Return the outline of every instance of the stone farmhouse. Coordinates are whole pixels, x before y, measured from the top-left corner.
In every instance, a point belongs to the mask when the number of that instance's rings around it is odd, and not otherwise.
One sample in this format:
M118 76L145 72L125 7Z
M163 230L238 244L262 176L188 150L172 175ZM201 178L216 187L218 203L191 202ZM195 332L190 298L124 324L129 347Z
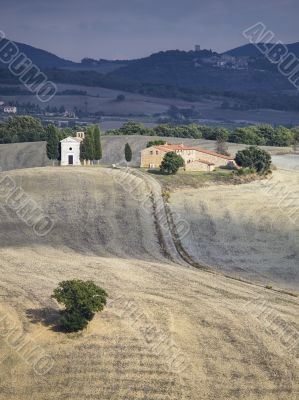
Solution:
M226 167L230 168L235 167L235 163L234 158L211 151L195 147L185 146L182 144L166 144L162 145L158 145L152 146L141 151L141 168L159 168L164 157L167 152L174 152L182 157L185 163L184 168L187 171L204 171L208 172L212 171L217 167Z

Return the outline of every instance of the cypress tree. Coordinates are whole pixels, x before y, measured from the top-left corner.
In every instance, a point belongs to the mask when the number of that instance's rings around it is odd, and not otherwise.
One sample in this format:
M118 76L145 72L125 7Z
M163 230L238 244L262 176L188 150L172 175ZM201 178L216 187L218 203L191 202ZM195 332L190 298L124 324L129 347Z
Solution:
M92 127L88 127L87 132L85 136L85 151L86 159L91 161L94 160L94 138L93 129Z
M86 142L85 140L87 139L85 139L81 142L80 149L80 160L83 161L87 159L86 154Z
M98 161L102 158L102 154L101 137L100 130L98 125L95 125L94 128L93 132L94 146L94 159Z
M59 157L59 148L60 144L57 130L55 126L54 125L50 125L46 128L47 134L47 155L50 160L53 160L53 166L54 164L54 160L57 160Z
M132 159L132 151L130 145L127 143L126 142L125 149L125 158L127 162L130 162Z

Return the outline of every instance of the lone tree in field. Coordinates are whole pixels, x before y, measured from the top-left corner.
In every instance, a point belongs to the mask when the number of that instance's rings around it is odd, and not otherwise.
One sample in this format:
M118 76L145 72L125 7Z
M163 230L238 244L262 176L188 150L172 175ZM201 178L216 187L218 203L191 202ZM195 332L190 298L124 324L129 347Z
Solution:
M222 128L218 128L216 134L216 152L220 154L222 154L227 156L231 155L228 152L228 147L227 143L226 143L229 137L229 133L226 129Z
M216 143L216 152L220 154L222 154L228 156L230 155L228 151L228 145L225 140L224 140L221 138L217 138Z
M92 281L72 280L68 280L59 283L58 287L54 291L52 298L56 299L59 303L64 305L65 309L61 313L60 326L63 331L68 332L73 332L81 330L87 326L88 322L92 320L95 314L95 312L102 311L106 303L108 295L105 290L99 287Z
M174 174L179 170L179 168L184 166L184 161L182 157L178 155L174 152L170 152L166 153L162 161L160 168L160 172L167 175Z
M236 155L235 160L238 165L242 167L254 168L258 174L265 174L270 171L271 163L271 155L266 151L259 148L255 146L251 146L243 151L238 151Z
M99 164L99 160L101 160L102 156L102 155L101 136L99 126L95 124L93 132L94 148L94 158Z
M47 142L47 157L51 160L53 161L53 166L55 160L58 160L59 156L59 145L60 145L58 133L56 128L54 125L50 125L46 128Z
M127 143L126 142L124 153L125 151L125 158L127 162L130 162L132 159L132 151L130 145Z
M118 102L122 102L126 100L126 99L125 95L121 94L119 94L118 96L117 94L116 101Z

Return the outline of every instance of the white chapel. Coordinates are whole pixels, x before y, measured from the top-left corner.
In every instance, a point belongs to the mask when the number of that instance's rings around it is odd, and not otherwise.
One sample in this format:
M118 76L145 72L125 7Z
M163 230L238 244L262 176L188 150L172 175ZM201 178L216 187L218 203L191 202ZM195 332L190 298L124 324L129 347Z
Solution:
M60 141L61 145L61 164L62 166L69 165L81 165L80 156L80 150L81 142L83 141L84 137L84 132L76 132L76 137L72 137L70 136Z

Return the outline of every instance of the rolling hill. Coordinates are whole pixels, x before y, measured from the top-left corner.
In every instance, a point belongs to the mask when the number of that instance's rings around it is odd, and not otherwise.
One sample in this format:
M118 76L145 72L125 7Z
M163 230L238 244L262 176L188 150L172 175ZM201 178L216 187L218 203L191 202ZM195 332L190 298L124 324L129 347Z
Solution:
M51 165L51 161L47 158L46 149L46 142L41 142L29 143L25 143L5 144L0 144L0 171L4 171L16 169L30 168Z
M32 62L41 68L47 68L45 69L54 68L67 68L76 66L77 63L61 58L47 51L25 44L17 42L14 42L17 47L18 47L19 51L24 53ZM9 40L7 39L1 39L1 47ZM5 66L0 61L0 66Z
M298 273L299 257L298 248L299 226L295 221L299 206L299 171L274 171L272 178L269 182L258 181L243 185L227 186L180 190L171 195L170 204L172 211L184 216L190 224L190 234L183 238L182 243L188 254L197 262L204 265L211 265L218 270L237 277L241 276L246 279L257 281L265 285L274 282L283 288L299 290L299 277ZM288 206L284 205L281 199L284 190L288 190ZM294 213L293 219L287 215Z
M130 180L136 189L132 197L122 183L126 174L122 171L105 168L51 168L47 167L8 172L6 176L15 181L55 222L53 230L44 237L38 237L4 201L0 208L0 257L1 285L0 316L13 327L14 337L27 339L25 356L22 348L14 346L6 338L2 323L0 339L1 358L0 369L0 400L50 400L59 398L77 400L171 400L243 399L260 400L295 400L298 388L297 350L287 347L292 343L285 343L287 336L281 336L281 329L296 333L298 329L298 298L186 266L179 262L175 263L165 256L155 221L155 211L151 202L141 202L149 188L140 177L131 176ZM66 335L55 330L53 326L58 317L58 306L50 297L54 289L60 281L74 278L93 281L106 289L109 295L109 303L103 312L97 315L85 332L75 335ZM28 361L28 350L38 349L37 355L44 357L39 369L32 354ZM269 326L268 315L274 316Z

